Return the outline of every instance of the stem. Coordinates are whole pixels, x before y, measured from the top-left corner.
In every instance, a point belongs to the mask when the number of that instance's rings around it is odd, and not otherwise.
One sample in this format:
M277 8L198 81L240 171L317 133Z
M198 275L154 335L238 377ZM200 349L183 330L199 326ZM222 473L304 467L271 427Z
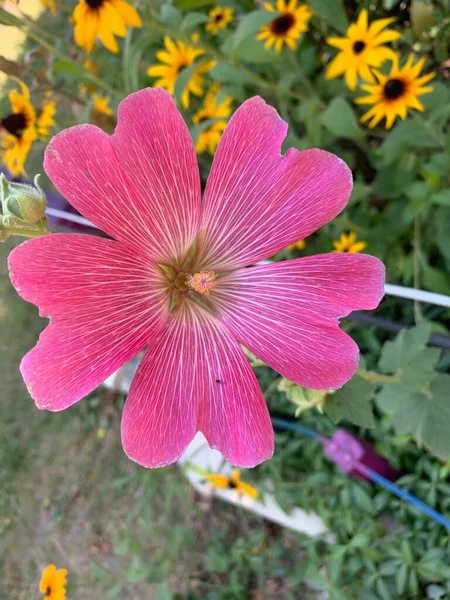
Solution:
M421 243L420 222L417 216L414 221L414 236L413 247L414 251L413 258L413 265L414 287L416 289L420 289L420 255ZM420 302L414 299L414 315L416 324L420 323L423 319Z
M359 376L374 384L381 383L395 383L393 384L401 383L401 378L397 375L386 375L377 373L372 371L358 370L357 373Z

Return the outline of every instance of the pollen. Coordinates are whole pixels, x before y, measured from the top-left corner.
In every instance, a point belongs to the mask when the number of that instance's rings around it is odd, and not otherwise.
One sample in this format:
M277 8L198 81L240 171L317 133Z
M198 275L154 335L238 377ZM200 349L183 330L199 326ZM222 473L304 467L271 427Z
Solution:
M203 295L209 295L211 290L215 288L217 284L216 281L216 274L211 271L202 271L188 276L186 280L187 286L191 289Z

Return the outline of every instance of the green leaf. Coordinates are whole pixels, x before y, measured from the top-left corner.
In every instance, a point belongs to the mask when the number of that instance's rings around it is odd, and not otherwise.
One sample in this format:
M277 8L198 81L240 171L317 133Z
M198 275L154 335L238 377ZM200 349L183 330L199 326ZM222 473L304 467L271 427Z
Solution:
M313 13L321 17L331 26L341 33L345 33L349 25L349 23L345 9L342 0L308 0L313 10Z
M181 25L181 30L187 30L195 27L201 24L207 23L209 21L209 17L203 13L195 12L191 12L186 15L183 19Z
M450 295L450 278L448 274L437 268L431 266L427 263L424 263L422 270L422 278L424 287L429 290L433 292L445 294Z
M327 396L324 408L326 413L335 424L344 419L363 427L371 428L375 426L372 408L371 398L373 390L373 385L369 382L356 374L352 379L339 390Z
M54 63L52 67L52 73L56 74L71 78L78 79L86 80L86 70L83 66L76 63L72 61L66 60L65 61L61 60Z
M174 7L168 4L164 4L161 8L161 16L162 20L165 24L170 25L171 28L175 30L180 28L182 20L182 15L181 11Z
M401 157L408 150L415 148L436 149L440 148L440 144L422 122L409 120L400 122L386 137L381 146L384 164L388 165L391 164Z
M443 190L439 192L435 193L430 196L430 201L434 204L450 207L450 191L448 188L447 190Z
M0 23L1 25L10 26L15 26L20 27L25 25L24 21L17 17L12 14L1 7L0 8Z
M256 37L252 36L243 41L235 51L235 55L241 60L249 63L258 64L268 64L279 63L284 60L281 55L272 49L265 49L262 41L257 40Z
M439 109L444 106L447 105L450 99L449 96L450 95L447 86L440 82L434 82L429 82L434 88L433 92L423 95L420 100L424 106L426 111L431 111L437 109Z
M262 10L257 10L251 12L245 16L239 24L234 35L232 43L232 50L234 51L247 39L251 37L255 37L260 28L276 18L280 14L277 12Z
M235 84L239 83L244 84L247 82L246 76L237 69L229 65L222 63L218 62L210 72L211 77L216 80L222 83L230 83Z
M448 433L448 425L450 421L450 375L438 374L425 389L419 389L397 384L385 384L376 399L377 404L381 410L391 415L395 429L400 435L407 434L412 434L420 447L424 446L434 455L443 460L448 460L450 456L450 437Z
M195 72L198 68L200 63L194 63L188 67L184 68L178 76L175 83L174 92L174 96L179 106L181 105L181 98L182 94Z
M387 341L383 346L378 365L382 373L396 373L401 369L406 368L421 352L425 347L431 332L431 325L428 323L422 323L416 327L409 329L403 329L396 337L394 341Z
M339 138L358 140L364 138L364 133L358 124L356 116L350 104L344 98L336 97L329 105L321 117L321 123L334 135Z
M201 8L208 5L216 3L216 0L174 0L174 5L179 8L183 10L191 10Z

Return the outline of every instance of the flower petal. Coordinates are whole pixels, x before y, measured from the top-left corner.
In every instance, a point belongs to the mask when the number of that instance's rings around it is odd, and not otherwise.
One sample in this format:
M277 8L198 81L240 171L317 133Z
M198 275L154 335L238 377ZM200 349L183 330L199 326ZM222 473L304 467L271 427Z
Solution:
M266 404L253 371L238 344L221 324L202 308L194 305L178 308L167 328L148 349L134 380L124 409L122 421L122 438L125 451L130 458L147 467L160 467L173 462L180 457L198 429L203 432L211 447L215 447L232 463L239 466L253 466L269 458L273 452L273 432Z
M202 209L202 219L199 238L199 248L202 264L210 270L223 270L248 265L270 256L293 243L307 236L334 217L344 208L352 188L351 172L342 160L327 152L315 149L299 152L291 147L284 156L280 155L281 144L286 135L287 125L281 120L276 111L257 96L245 102L232 117L217 148L211 172L207 183Z
M195 151L189 131L169 94L165 90L148 88L131 95L120 104L116 131L112 138L93 125L80 125L63 131L52 139L46 151L45 168L56 187L77 210L110 235L138 252L159 260L171 260L187 252L193 244L198 227L200 204L200 181Z
M337 318L348 315L353 309L375 309L383 295L384 268L381 262L373 256L352 254L329 254L302 258L241 270L221 277L218 285L209 298L215 299L215 308L221 320L243 345L283 376L303 386L314 389L339 388L355 373L358 362L358 348L354 341L339 328Z
M85 396L145 347L148 343L165 325L167 319L164 298L156 292L155 276L150 267L119 243L101 238L78 234L52 234L22 243L9 255L10 279L22 298L39 306L41 316L51 316L51 322L41 335L38 344L22 359L21 370L25 382L38 407L56 411L66 408Z

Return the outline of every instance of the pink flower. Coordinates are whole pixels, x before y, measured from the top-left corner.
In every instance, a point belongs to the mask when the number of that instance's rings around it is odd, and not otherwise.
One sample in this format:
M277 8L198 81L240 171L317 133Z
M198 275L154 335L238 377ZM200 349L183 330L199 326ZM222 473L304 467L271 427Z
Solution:
M146 467L160 467L177 460L198 430L233 464L250 468L273 455L273 432L267 407L255 376L239 344L245 346L283 376L308 388L339 388L355 373L358 361L358 345L338 327L338 319L355 309L375 309L383 294L384 267L380 261L368 255L328 254L247 268L314 232L345 208L353 184L348 166L334 155L317 149L279 153L288 129L275 110L258 97L246 101L232 117L217 150L202 202L199 172L191 136L169 93L160 89L146 89L129 96L119 106L117 131L111 137L93 125L79 125L54 136L46 152L44 168L60 192L86 217L111 236L112 240L80 234L54 234L24 242L10 254L11 280L23 298L39 306L41 315L52 318L37 344L23 359L20 370L38 408L59 411L79 401L143 348L147 349L129 392L122 419L122 438L126 455Z

